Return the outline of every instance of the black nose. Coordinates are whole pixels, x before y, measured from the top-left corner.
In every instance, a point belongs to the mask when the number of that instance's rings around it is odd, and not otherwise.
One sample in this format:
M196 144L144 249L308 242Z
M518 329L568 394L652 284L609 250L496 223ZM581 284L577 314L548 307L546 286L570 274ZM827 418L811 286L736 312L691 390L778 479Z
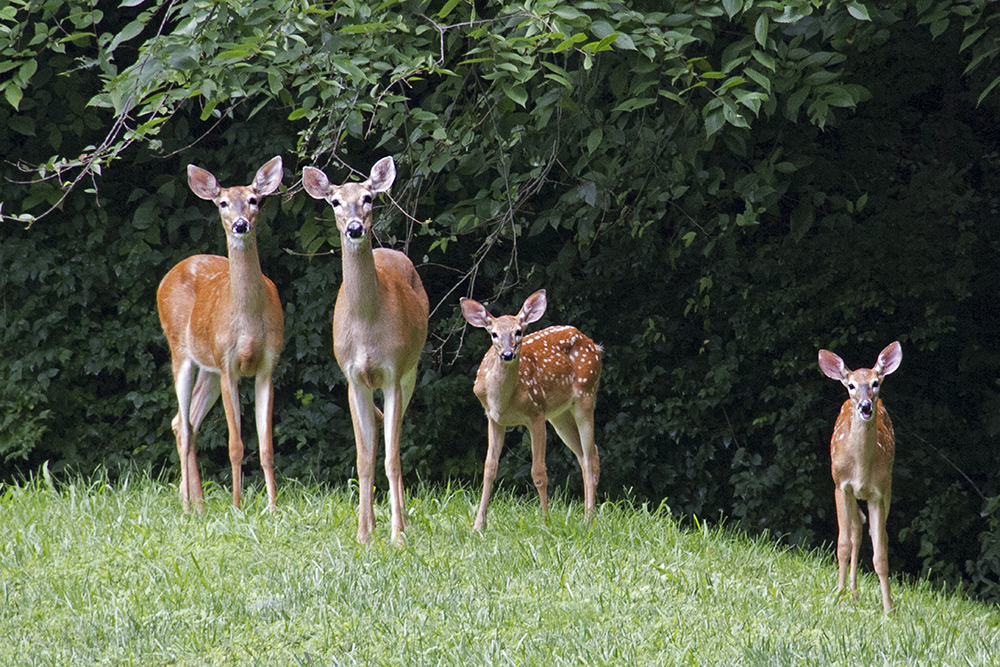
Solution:
M346 233L348 237L354 240L361 238L364 234L364 228L360 221L351 221L346 228Z
M241 217L233 223L232 231L236 234L241 235L245 234L249 231L250 227L249 222Z
M871 418L872 414L872 409L873 407L871 401L862 401L859 405L859 410L863 419L867 420Z
M500 354L502 360L506 362L512 361L515 357L514 351L505 351Z

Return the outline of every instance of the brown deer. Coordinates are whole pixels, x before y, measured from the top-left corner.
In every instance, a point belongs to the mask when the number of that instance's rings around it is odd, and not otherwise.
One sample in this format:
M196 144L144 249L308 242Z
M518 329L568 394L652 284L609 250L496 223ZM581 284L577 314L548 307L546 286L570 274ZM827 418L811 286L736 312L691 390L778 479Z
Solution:
M255 377L255 413L260 455L267 488L269 510L277 504L273 465L272 419L273 393L272 374L283 347L283 312L275 285L261 273L256 240L256 224L261 198L276 191L283 175L281 156L272 159L260 168L250 186L221 188L212 173L193 165L188 166L188 183L194 194L217 205L227 239L228 257L197 254L175 265L161 281L156 295L160 320L170 348L173 375L179 410L172 422L181 466L180 494L184 511L188 513L192 500L199 511L203 510L203 491L196 458L195 436L203 418L221 394L228 426L234 506L240 507L244 448L241 433L238 381L242 377Z
M895 451L893 427L887 411L878 396L883 378L897 369L902 357L900 343L894 342L881 351L873 368L850 371L839 356L826 350L819 350L819 366L825 375L840 382L848 389L849 399L842 405L831 440L832 475L835 483L835 497L839 530L837 547L838 569L838 593L844 590L849 560L852 597L857 598L857 561L861 538L863 517L857 503L858 499L867 501L873 550L873 565L880 582L883 607L886 614L893 611L888 574L886 519L890 508L892 472Z
M602 348L572 326L554 326L526 336L526 326L542 318L547 306L545 290L540 290L528 297L517 316L493 317L484 306L474 300L463 298L461 304L463 316L471 326L487 329L492 338L492 345L481 362L474 385L474 392L484 407L488 420L488 451L485 464L482 496L473 530L480 531L486 526L487 509L507 426L528 425L532 445L532 476L546 519L548 515L546 456L546 420L552 424L560 438L575 453L582 470L585 495L585 519L592 520L596 506L596 488L600 471L598 451L594 439L594 413L601 368Z
M343 281L337 296L333 319L333 341L335 356L348 381L349 402L355 437L359 483L359 509L357 542L367 544L374 529L373 491L380 413L374 404L373 391L382 389L384 409L385 468L389 484L393 542L401 544L406 526L405 505L399 446L403 416L415 386L418 362L427 336L429 301L412 262L403 253L390 249L372 247L372 206L374 195L389 190L395 178L395 164L390 156L373 165L369 179L363 182L332 185L321 170L307 166L303 173L303 186L313 198L326 200L333 208L343 248Z

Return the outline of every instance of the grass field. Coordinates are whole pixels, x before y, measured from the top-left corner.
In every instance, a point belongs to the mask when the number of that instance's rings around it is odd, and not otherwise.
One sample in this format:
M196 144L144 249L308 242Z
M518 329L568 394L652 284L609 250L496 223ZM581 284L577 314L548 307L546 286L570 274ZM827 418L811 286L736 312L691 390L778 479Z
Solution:
M858 602L839 602L832 591L837 571L832 553L801 553L715 527L682 528L665 513L626 504L602 504L592 528L583 524L581 504L554 500L550 523L543 523L536 500L499 493L491 507L489 526L482 536L471 531L478 491L427 488L410 490L408 546L398 549L389 543L386 506L376 508L377 532L370 547L355 544L355 497L347 488L330 492L284 481L279 487L279 512L267 515L258 489L248 488L242 512L229 507L229 490L209 485L206 514L182 517L175 486L134 477L115 484L76 482L56 489L43 479L0 491L0 665L727 665L1000 665L1000 613L996 608L932 590L925 584L893 582L897 614L882 615L876 579L867 568Z

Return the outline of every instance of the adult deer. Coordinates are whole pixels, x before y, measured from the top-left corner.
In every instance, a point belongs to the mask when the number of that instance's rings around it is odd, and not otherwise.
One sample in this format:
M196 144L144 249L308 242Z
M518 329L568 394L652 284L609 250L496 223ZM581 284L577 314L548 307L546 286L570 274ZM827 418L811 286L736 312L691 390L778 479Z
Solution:
M819 366L825 375L842 383L848 389L849 397L840 410L831 441L832 474L835 484L835 495L839 532L837 547L838 569L838 592L844 591L848 562L850 566L850 588L853 598L857 598L857 563L863 519L856 500L867 500L873 551L873 566L879 578L884 611L889 614L893 608L888 576L886 519L890 508L891 492L891 477L895 451L893 427L887 411L878 396L883 377L897 370L902 358L900 343L894 342L881 351L873 368L850 371L838 355L826 350L819 350Z
M343 248L343 281L337 296L333 319L333 340L335 356L348 381L349 402L355 437L359 483L359 509L357 542L367 544L374 529L373 492L379 421L384 421L385 469L389 484L392 541L400 545L406 527L404 494L399 449L402 420L415 386L418 361L426 339L430 303L412 262L403 253L390 249L372 247L372 203L375 194L387 191L395 179L395 164L390 156L377 161L365 182L332 185L321 170L307 166L303 173L303 186L313 198L326 200L333 208ZM384 420L374 404L373 391L382 389L384 404Z
M507 426L527 425L529 429L532 449L532 474L545 518L548 514L546 456L546 420L552 424L560 438L576 455L583 474L586 520L592 520L596 504L596 487L600 472L598 451L594 439L594 413L601 368L602 348L572 326L553 326L524 337L526 326L542 318L547 306L545 290L540 290L527 298L517 316L493 317L482 304L470 299L460 299L463 317L473 326L486 329L492 337L492 345L481 362L474 385L474 392L484 407L488 420L488 451L485 464L482 496L473 530L480 531L485 527L487 509Z
M227 238L228 256L194 255L174 266L161 281L156 295L160 320L170 348L174 382L179 408L173 422L181 468L180 494L184 511L188 513L192 499L199 512L203 506L203 492L196 458L195 435L203 418L221 394L228 426L234 507L241 503L243 453L238 386L239 377L255 377L255 412L261 464L265 477L270 510L277 504L273 465L272 419L273 393L272 374L283 346L283 312L275 285L261 273L256 240L256 224L261 198L276 191L282 179L282 161L279 155L262 166L249 186L221 188L212 173L193 165L188 166L188 184L196 196L216 203Z

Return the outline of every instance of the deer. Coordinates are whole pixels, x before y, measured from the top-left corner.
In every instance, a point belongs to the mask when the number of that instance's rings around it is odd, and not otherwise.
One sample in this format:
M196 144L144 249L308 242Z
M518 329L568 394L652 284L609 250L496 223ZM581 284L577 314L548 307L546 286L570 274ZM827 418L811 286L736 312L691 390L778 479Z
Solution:
M400 546L405 543L405 503L400 455L400 439L403 417L415 387L418 363L426 340L429 314L429 301L415 267L404 253L388 248L372 248L373 200L375 195L389 190L396 177L395 164L391 156L374 163L367 181L333 185L320 168L304 167L303 186L312 198L326 201L332 206L341 240L343 277L336 300L333 317L333 344L335 357L348 382L348 395L357 453L359 501L357 542L368 545L375 529L373 505L374 472L378 447L379 423L383 422L385 446L385 469L389 485L392 542ZM382 390L384 415L374 404L374 390Z
M269 511L276 508L276 490L272 433L273 373L284 344L283 311L275 284L261 272L256 235L256 228L261 198L277 191L284 173L280 155L260 167L250 185L222 188L213 174L192 164L187 169L189 186L196 196L216 204L226 236L228 257L200 254L181 261L164 276L157 290L157 304L161 325L170 348L173 379L179 409L172 421L181 469L180 494L184 513L189 513L192 501L199 512L203 510L204 496L196 457L195 436L204 417L221 394L228 427L228 445L232 474L232 503L238 509L241 503L244 446L241 435L241 416L238 383L241 377L255 377L255 413L261 466L265 476Z
M596 489L600 472L599 456L594 437L594 414L601 369L602 348L573 326L552 326L526 336L526 326L539 320L547 308L546 291L542 289L528 296L517 315L493 317L481 303L464 297L460 302L463 317L470 325L488 330L493 343L482 359L474 384L474 392L484 408L488 422L488 449L484 469L483 490L473 529L478 533L485 529L489 502L507 427L528 426L531 441L533 481L539 497L544 519L548 519L546 452L546 421L552 424L559 437L576 455L583 475L585 520L591 522L596 509Z
M895 450L893 427L888 413L878 396L883 379L899 367L902 357L899 341L890 344L881 351L873 368L850 371L839 356L827 350L819 350L819 367L826 376L839 381L848 389L849 397L842 405L831 439L832 474L835 485L835 498L839 531L837 546L838 572L837 593L843 595L849 561L851 599L858 599L857 563L864 518L857 504L858 499L867 502L873 551L873 564L880 583L884 613L892 613L893 607L888 575L886 519L890 509L892 472Z

